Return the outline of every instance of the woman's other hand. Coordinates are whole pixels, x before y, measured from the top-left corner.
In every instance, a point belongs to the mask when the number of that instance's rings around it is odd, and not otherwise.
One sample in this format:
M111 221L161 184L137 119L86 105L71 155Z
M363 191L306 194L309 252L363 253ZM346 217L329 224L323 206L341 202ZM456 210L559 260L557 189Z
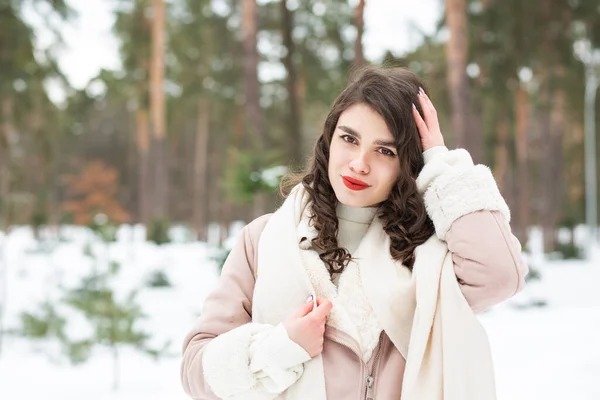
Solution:
M326 320L333 306L331 302L327 300L317 299L316 306L313 311L314 303L311 296L306 303L302 305L284 320L283 324L290 339L302 347L312 358L320 354L323 349L324 339L324 335Z
M439 124L436 110L431 101L421 87L417 96L423 113L424 119L420 115L415 105L413 103L413 115L415 119L417 127L419 131L424 152L433 147L440 146L445 146L444 141Z

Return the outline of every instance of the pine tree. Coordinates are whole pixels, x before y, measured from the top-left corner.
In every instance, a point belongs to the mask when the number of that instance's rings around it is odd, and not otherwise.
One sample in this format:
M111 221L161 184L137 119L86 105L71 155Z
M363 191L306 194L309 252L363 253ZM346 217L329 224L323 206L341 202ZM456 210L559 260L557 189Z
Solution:
M98 215L90 226L98 239L90 249L93 267L90 273L82 278L78 286L64 289L64 294L58 304L42 303L38 312L26 312L21 315L21 334L32 339L52 339L59 342L67 359L73 364L85 362L90 358L93 349L98 346L106 348L110 351L113 361L113 390L119 389L120 373L120 348L131 347L156 359L168 349L169 342L159 349L151 347L148 342L152 336L138 327L139 322L146 317L136 299L139 290L132 290L122 298L113 290L122 265L111 259L109 251L110 245L116 238L116 226L108 220L105 215ZM91 328L91 336L72 340L68 333L68 320L60 313L60 309L65 307L79 313L85 317Z

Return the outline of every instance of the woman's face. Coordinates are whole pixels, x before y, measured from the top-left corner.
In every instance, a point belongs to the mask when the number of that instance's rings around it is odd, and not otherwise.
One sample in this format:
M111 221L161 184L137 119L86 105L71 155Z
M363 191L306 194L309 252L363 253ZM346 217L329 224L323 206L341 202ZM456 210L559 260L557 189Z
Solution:
M400 172L400 165L393 136L382 117L370 107L363 103L358 103L349 107L341 114L332 138L330 149L328 171L330 181L338 201L345 205L353 207L366 207L375 205L384 201L388 198L392 188L398 180Z

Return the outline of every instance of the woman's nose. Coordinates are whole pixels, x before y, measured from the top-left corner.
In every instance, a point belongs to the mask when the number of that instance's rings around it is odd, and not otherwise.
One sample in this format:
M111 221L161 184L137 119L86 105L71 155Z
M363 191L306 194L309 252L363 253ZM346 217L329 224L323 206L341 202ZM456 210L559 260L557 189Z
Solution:
M349 168L354 172L358 174L368 174L370 171L370 169L366 154L362 153L358 153L349 163Z

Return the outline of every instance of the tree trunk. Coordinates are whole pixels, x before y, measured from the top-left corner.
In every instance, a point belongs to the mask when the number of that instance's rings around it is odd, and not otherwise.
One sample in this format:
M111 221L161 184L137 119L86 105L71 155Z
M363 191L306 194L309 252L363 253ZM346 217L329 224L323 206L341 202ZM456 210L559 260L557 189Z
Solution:
M540 169L539 206L539 219L543 232L544 252L548 252L552 250L554 246L554 228L550 221L551 200L548 196L550 195L553 182L551 170L551 165L553 161L550 156L551 152L551 141L549 112L546 105L542 105L542 108L538 117L539 121L540 137L540 157L539 161ZM546 103L549 96L545 93L548 89L542 87L540 97L542 104Z
M195 147L192 192L193 192L192 215L193 226L198 235L198 239L205 242L207 238L207 218L206 214L208 198L207 193L207 176L208 154L208 145L210 121L210 113L208 100L203 99L199 99L198 104L198 108L197 125Z
M509 138L510 134L508 117L504 109L500 111L500 115L496 125L496 135L497 141L495 147L495 158L494 173L500 192L505 193L508 189L509 156Z
M515 95L516 135L517 180L517 209L513 221L515 221L515 234L522 244L525 244L527 240L527 232L530 222L530 194L529 185L528 144L528 136L530 125L529 95L523 87L519 86L516 90Z
M259 56L257 46L258 24L258 6L256 0L242 0L242 28L244 48L244 81L246 133L244 136L245 147L247 151L256 152L264 149L263 115L260 105L260 85L258 77L258 70ZM261 215L266 212L266 200L265 196L260 194L254 197L254 212L255 216Z
M138 218L141 223L146 224L149 222L149 215L150 205L153 198L151 191L150 170L149 159L150 142L148 114L146 109L140 108L136 113L136 141L138 152Z
M552 107L550 117L550 132L551 136L549 149L550 151L547 155L547 163L545 168L548 168L550 175L548 182L548 193L550 201L546 220L550 232L556 232L561 220L562 212L561 208L564 195L563 154L562 149L563 139L566 126L566 94L563 88L559 88L552 94ZM554 242L548 243L554 251L556 245L556 235L554 235ZM558 71L558 79L562 79L563 75L563 71Z
M152 186L154 190L152 217L163 218L167 216L168 190L168 175L166 157L166 126L164 80L165 68L165 5L164 0L154 0L153 5L152 40L152 56L150 68L150 100L152 143L152 164L154 172Z
M581 221L585 220L585 206L585 192L584 171L584 163L581 155L584 150L584 127L583 122L578 118L574 120L572 113L567 123L569 127L568 134L564 134L563 141L564 173L563 177L565 184L566 201L570 208L566 210L568 219L566 222L573 227L577 226L577 221Z
M450 37L446 45L446 56L448 67L447 80L451 103L453 132L456 146L467 149L473 158L475 162L481 162L483 158L483 140L481 132L472 131L470 120L472 115L470 103L468 80L466 71L468 58L468 34L467 5L465 0L446 0L446 22L450 33Z
M246 128L245 143L252 149L256 149L262 144L263 132L262 110L260 106L260 85L258 77L258 70L259 56L257 48L258 22L258 6L255 0L242 0L242 26L244 46L244 86L245 102Z
M363 46L364 24L364 18L365 0L360 0L355 9L355 22L357 31L357 35L355 41L355 45L354 47L355 51L353 65L354 63L354 68L358 68L362 66L366 63L364 55Z
M14 148L17 141L16 132L13 124L14 104L12 96L10 94L0 98L0 229L6 228L11 222L11 205L10 198L12 174L11 171L11 165L14 154Z
M555 43L560 37L561 31L553 28L558 21L564 26L569 26L571 22L570 8L558 7L557 3L550 0L544 0L540 5L540 11L547 20L556 22L545 27L542 36L541 53L544 57L542 61L543 68L539 81L543 83L540 92L540 102L543 108L544 128L542 132L542 164L543 206L541 216L544 235L544 251L550 252L555 250L557 242L557 227L560 222L564 183L562 145L566 127L566 94L564 89L566 70L555 50Z
M209 141L210 149L209 159L210 165L210 175L214 178L208 181L208 197L209 205L208 222L212 225L220 227L220 224L223 219L222 213L223 209L223 204L227 202L226 194L223 185L225 174L225 166L227 158L227 143L229 139L228 135L224 132L215 132L214 136L214 140ZM220 232L218 237L213 230L211 239L215 241L210 244L220 245L221 241Z
M283 43L287 50L283 60L287 73L287 84L289 112L288 132L290 137L288 150L290 166L295 169L303 165L303 160L302 127L298 88L298 81L296 69L294 62L295 47L292 36L293 26L293 19L292 12L288 9L286 0L281 0L280 4L281 8Z
M541 173L542 181L540 218L544 234L544 252L553 252L556 246L556 239L557 225L559 221L563 184L561 144L565 126L565 92L561 89L550 89L550 82L556 80L560 74L554 74L550 75L541 91L540 98L542 106L541 123Z

